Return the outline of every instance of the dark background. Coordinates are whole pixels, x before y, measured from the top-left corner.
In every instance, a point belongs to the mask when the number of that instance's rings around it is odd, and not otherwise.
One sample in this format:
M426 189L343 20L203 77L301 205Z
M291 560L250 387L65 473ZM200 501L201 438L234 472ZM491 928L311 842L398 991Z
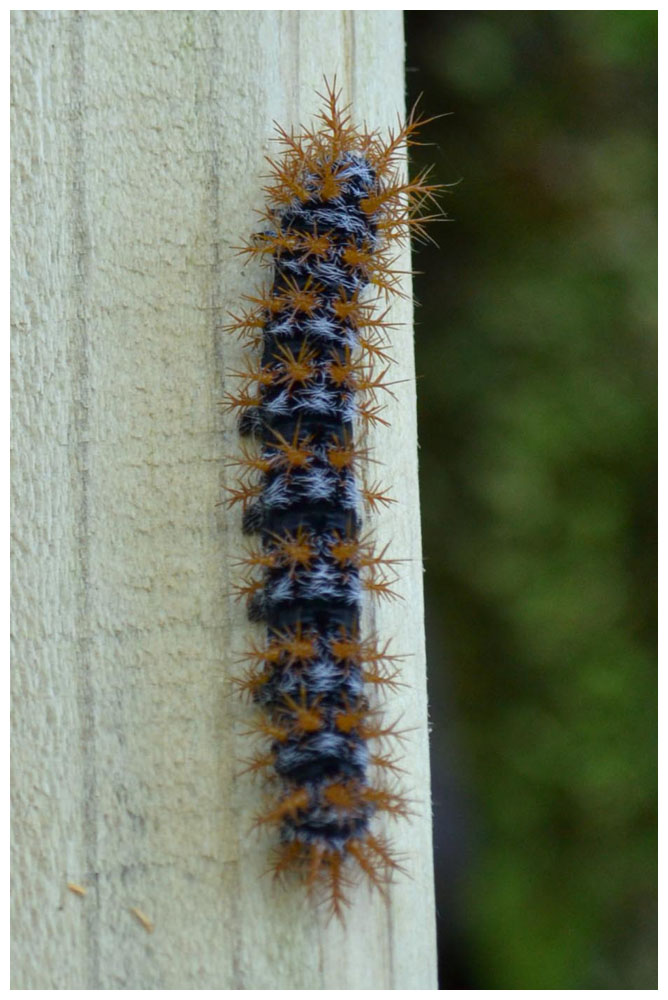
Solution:
M448 115L423 129L433 146L414 150L413 166L434 162L434 179L453 184L443 200L450 221L433 228L440 247L425 246L416 254L417 356L427 614L441 988L656 989L655 559L656 65L656 11L406 12L409 99L423 92L422 111Z

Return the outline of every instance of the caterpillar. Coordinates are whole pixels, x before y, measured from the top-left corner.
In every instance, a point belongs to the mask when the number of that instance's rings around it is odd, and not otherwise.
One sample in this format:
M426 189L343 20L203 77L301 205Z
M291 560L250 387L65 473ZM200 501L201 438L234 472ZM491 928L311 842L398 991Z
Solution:
M338 917L359 872L382 892L402 866L389 840L374 829L374 815L408 816L410 803L395 781L400 769L390 746L402 735L397 723L384 723L373 691L394 691L400 682L400 659L381 637L362 634L362 613L365 599L395 599L396 561L375 546L366 529L364 515L377 513L394 501L382 485L361 478L371 458L366 440L369 427L390 425L383 415L382 393L392 392L389 299L402 294L396 252L412 232L422 236L439 186L428 183L426 170L411 181L403 176L406 149L423 123L413 114L386 137L355 125L334 84L326 84L316 124L296 132L276 126L280 155L268 159L270 171L262 228L239 251L271 266L271 283L235 315L225 329L241 337L248 350L245 369L228 373L241 384L224 398L224 408L238 415L239 432L246 441L233 463L240 471L234 484L228 487L228 505L241 504L243 533L256 541L239 561L243 574L234 591L247 602L250 621L264 623L267 637L244 654L245 667L236 684L263 712L254 730L264 745L248 762L248 770L278 784L276 800L257 822L274 824L279 830L272 868L275 874L296 870L312 891L321 887Z

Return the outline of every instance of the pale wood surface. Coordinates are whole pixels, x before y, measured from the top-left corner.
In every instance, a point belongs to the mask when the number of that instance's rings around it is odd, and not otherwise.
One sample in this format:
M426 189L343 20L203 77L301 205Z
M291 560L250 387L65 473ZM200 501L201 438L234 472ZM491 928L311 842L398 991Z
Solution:
M393 539L393 554L410 559L401 567L402 602L375 611L375 627L411 655L404 663L405 688L391 700L390 716L401 715L408 729L404 765L417 816L391 830L412 877L398 879L388 906L363 887L355 893L345 928L312 909L300 887L279 888L263 877L269 836L248 833L263 792L238 772L248 710L231 696L232 661L250 640L244 609L230 597L231 564L240 547L239 514L218 506L227 456L238 446L233 421L220 413L226 370L239 365L240 347L220 327L258 277L231 249L253 231L272 120L294 125L316 112L323 74L337 76L358 117L374 127L392 125L403 108L403 36L400 12L16 12L13 16L13 617L13 987L18 988L435 989L435 947L412 336L410 324L395 333L397 399L388 409L393 428L375 435L384 475L400 502L380 518L379 537ZM129 908L138 907L156 926L149 934ZM410 304L399 303L394 317L411 323ZM84 897L67 890L68 880L88 887Z

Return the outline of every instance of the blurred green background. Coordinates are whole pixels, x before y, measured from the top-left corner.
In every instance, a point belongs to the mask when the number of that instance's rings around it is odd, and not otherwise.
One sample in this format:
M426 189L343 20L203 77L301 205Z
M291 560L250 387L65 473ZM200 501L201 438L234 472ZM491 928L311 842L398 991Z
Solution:
M439 247L426 246L416 255L417 351L434 791L441 988L656 989L656 653L655 527L656 523L656 102L657 16L656 11L414 12L406 14L408 92L428 113L449 113L423 130L435 146L415 150L414 164L435 163L435 180L454 183L443 201L451 221L436 228Z

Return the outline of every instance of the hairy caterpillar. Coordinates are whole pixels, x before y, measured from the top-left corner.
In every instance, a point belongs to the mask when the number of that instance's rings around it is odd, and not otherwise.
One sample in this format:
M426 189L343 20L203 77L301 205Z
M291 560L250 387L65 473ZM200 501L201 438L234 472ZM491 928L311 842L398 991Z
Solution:
M373 829L374 813L408 814L407 799L393 784L399 766L387 747L399 734L397 724L385 724L365 691L392 690L398 683L400 659L382 638L362 634L361 617L364 598L393 599L394 561L376 548L363 527L362 511L377 512L393 501L379 484L362 482L363 467L370 455L363 439L369 426L384 424L382 394L391 391L387 299L400 292L401 273L394 268L397 245L432 217L423 210L438 188L427 183L426 172L409 182L402 175L406 149L421 123L414 116L386 138L355 126L334 87L327 86L316 127L288 132L277 126L281 154L272 161L264 228L241 251L268 262L273 269L271 286L258 296L246 296L249 305L226 329L243 337L249 348L246 370L229 374L242 380L237 392L227 394L226 408L239 413L239 433L250 440L234 464L242 469L227 502L243 506L243 532L258 539L241 560L246 572L235 591L247 601L250 620L265 623L266 641L246 652L246 669L238 684L264 712L256 728L264 743L248 769L278 780L279 791L273 806L257 822L277 824L280 833L273 871L298 870L310 887L324 886L332 908L339 915L356 866L381 891L400 867L389 841Z

